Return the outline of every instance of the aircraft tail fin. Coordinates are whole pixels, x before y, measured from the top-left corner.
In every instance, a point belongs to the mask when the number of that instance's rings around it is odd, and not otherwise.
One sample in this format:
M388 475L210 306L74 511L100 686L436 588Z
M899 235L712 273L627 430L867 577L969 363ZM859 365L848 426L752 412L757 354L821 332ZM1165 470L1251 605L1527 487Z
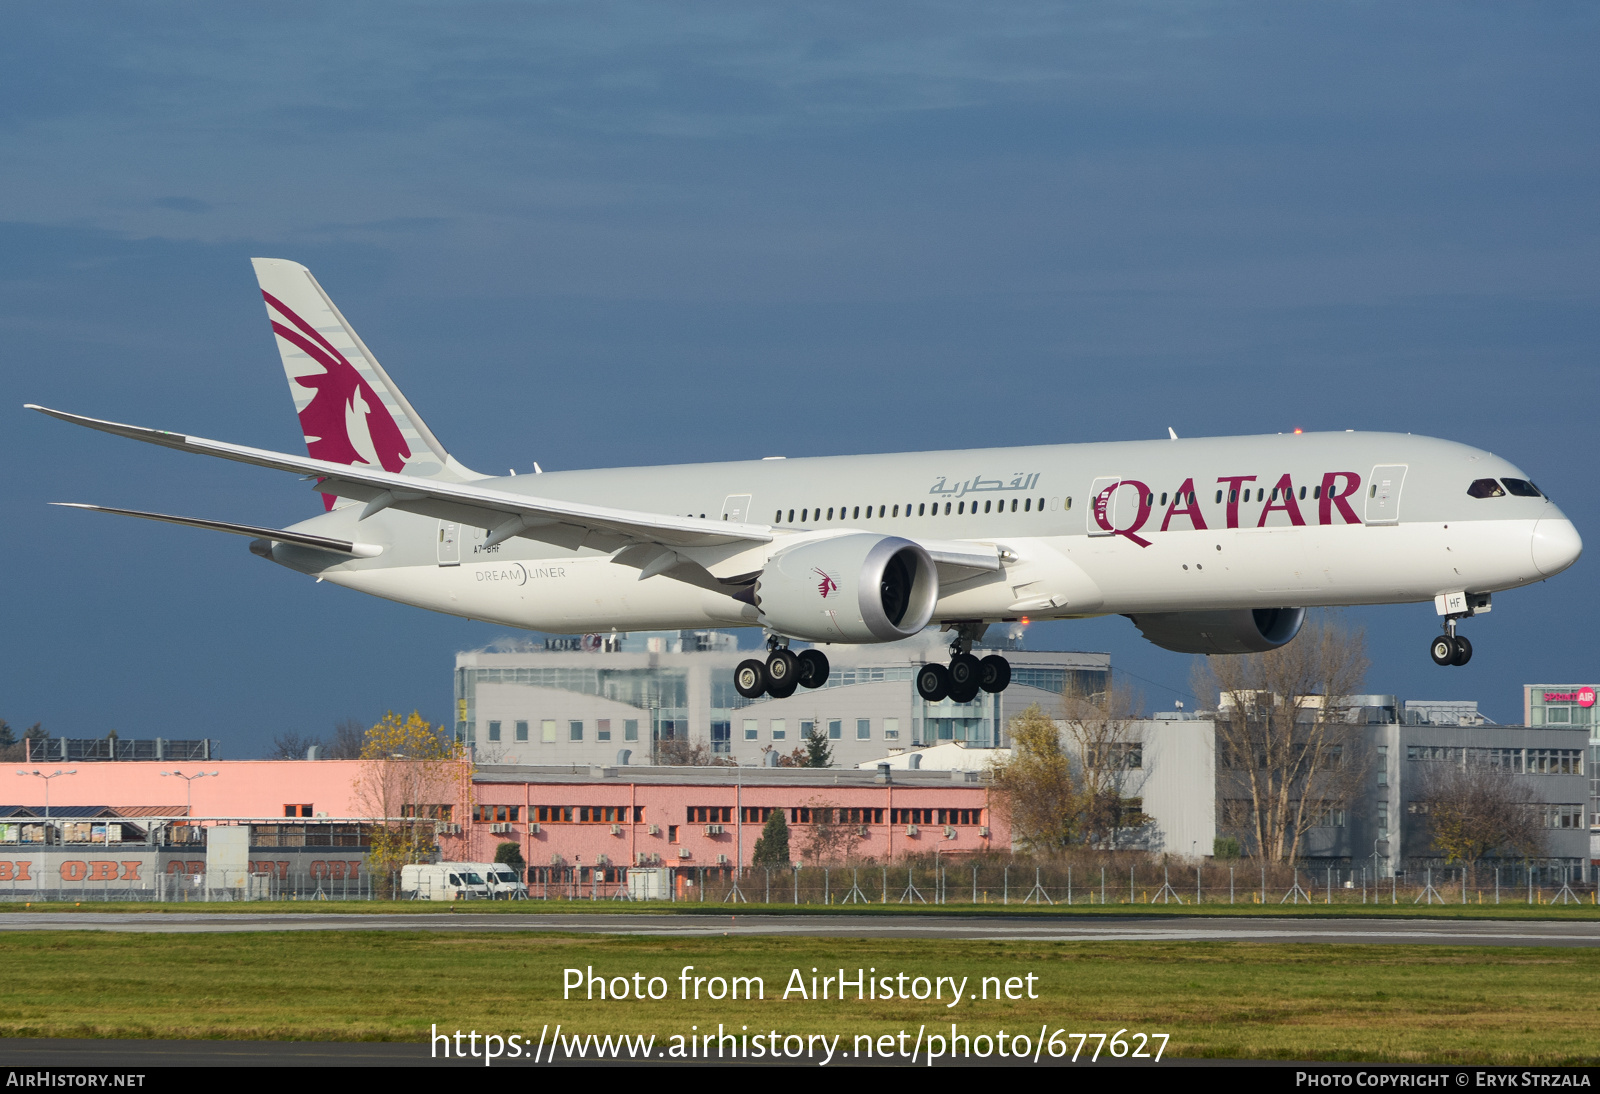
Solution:
M450 481L469 481L484 477L455 462L305 266L285 259L253 258L253 263L310 455L326 461ZM330 509L334 498L325 494L325 502Z

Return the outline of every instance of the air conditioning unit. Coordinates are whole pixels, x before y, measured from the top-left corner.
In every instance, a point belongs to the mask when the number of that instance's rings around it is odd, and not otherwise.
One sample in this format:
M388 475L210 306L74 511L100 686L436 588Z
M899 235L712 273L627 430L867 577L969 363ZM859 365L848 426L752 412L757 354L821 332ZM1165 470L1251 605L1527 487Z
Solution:
M596 864L601 866L608 865L610 861L609 857L604 854L599 854L596 859Z
M946 825L944 829L944 836L946 840L953 840L957 838L957 833L955 827Z
M491 832L495 834L512 834L515 830L512 824L503 822L491 824Z
M906 829L906 835L910 837L917 837L919 834L919 827L914 824L909 824Z
M637 852L635 856L635 865L643 867L649 863L649 855L644 852Z
M532 835L538 834L542 831L540 825L536 823L529 823L527 827L528 833Z
M681 859L688 859L692 857L691 852L688 848L680 848L678 852L678 857Z
M988 838L990 835L990 828L987 826L983 826L979 828L979 835L984 838Z
M857 827L857 835L864 838L870 835L870 827L864 824Z
M728 856L719 853L716 860L719 865L724 865L728 864Z
M614 836L621 836L623 833L623 827L619 824L611 824L611 834Z
M659 836L661 832L660 826L655 824L650 824L647 830L649 835L654 836Z
M558 866L562 865L562 856L558 853L556 853L551 855L550 861L552 866Z
M435 827L437 835L460 835L461 827L458 823L450 822L438 822Z
M706 837L722 835L724 830L722 825L718 824L711 824L704 826L703 832Z

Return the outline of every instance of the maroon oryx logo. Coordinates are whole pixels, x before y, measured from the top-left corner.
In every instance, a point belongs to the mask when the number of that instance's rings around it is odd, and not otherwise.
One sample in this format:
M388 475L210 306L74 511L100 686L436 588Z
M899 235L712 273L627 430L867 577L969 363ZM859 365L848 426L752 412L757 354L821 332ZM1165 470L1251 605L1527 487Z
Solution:
M837 591L838 587L835 578L819 568L814 568L813 572L821 577L818 587L820 596L825 600L833 592Z

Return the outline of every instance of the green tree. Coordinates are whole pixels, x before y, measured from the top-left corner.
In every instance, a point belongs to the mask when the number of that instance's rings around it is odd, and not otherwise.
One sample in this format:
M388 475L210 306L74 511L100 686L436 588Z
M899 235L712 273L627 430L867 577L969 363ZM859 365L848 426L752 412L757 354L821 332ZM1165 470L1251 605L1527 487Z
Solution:
M1054 720L1035 703L1011 721L1008 731L1013 745L1012 758L991 768L995 786L994 805L1009 822L1015 842L1031 852L1058 853L1081 837L1087 798Z
M806 739L806 758L804 766L811 768L826 768L832 766L833 762L830 745L825 733L819 724Z
M4 719L0 719L0 749L9 748L17 743L17 739L8 723Z
M498 844L493 861L510 867L521 876L526 867L519 843L511 841L505 841Z
M752 860L754 866L789 868L791 861L789 843L789 828L782 808L773 808L755 845Z

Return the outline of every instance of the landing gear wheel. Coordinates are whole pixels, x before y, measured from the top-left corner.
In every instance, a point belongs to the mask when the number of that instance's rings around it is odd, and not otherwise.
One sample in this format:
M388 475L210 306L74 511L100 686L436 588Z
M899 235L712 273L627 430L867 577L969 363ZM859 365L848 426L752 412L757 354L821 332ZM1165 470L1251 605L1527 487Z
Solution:
M769 655L765 666L768 694L775 698L785 698L793 694L800 682L798 657L786 648L780 648L772 651Z
M767 690L767 683L766 667L761 660L749 659L739 663L735 671L735 686L740 695L748 699L760 698Z
M936 664L925 664L917 673L916 684L919 697L928 702L940 702L949 695L950 683L950 674L944 666Z
M1456 648L1455 639L1451 636L1442 634L1433 638L1430 650L1430 654L1436 665L1447 666L1452 664L1456 655Z
M800 685L809 688L820 688L829 679L830 667L827 656L815 648L805 650L798 654L798 681Z
M975 677L965 685L959 688L953 683L948 697L954 702L960 704L970 703L976 698L980 691L979 681Z
M950 676L952 694L964 693L969 684L975 689L981 680L981 665L978 659L969 653L957 653L951 657L948 669Z
M1450 663L1455 666L1464 666L1470 661L1472 654L1472 647L1470 641L1463 636L1458 635L1454 637L1455 650L1454 655Z
M979 682L982 689L990 693L998 693L1004 691L1011 681L1011 669L1008 660L998 655L990 655L983 658L980 662Z

